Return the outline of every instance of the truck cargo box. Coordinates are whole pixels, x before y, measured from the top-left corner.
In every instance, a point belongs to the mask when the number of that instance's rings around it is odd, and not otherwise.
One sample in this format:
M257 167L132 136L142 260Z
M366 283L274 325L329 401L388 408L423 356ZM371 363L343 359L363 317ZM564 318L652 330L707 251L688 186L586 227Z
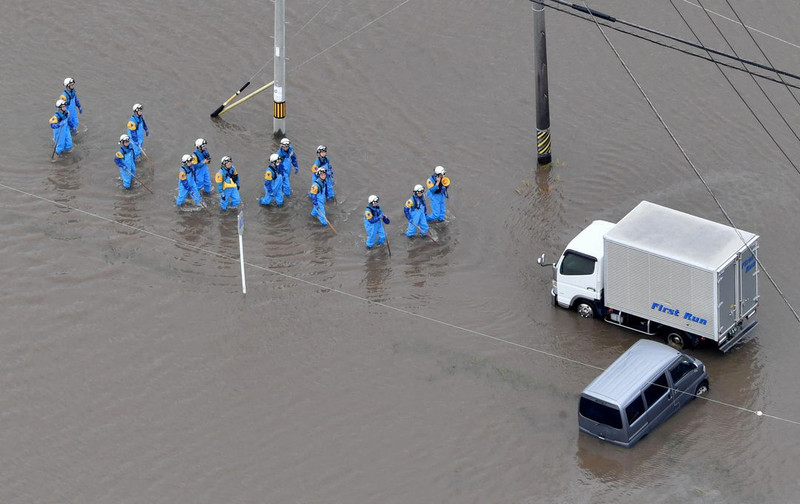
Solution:
M604 235L604 249L606 268L604 272L605 304L609 308L674 327L680 327L690 333L717 341L723 340L739 321L753 313L758 303L757 262L758 235L651 203L643 201Z

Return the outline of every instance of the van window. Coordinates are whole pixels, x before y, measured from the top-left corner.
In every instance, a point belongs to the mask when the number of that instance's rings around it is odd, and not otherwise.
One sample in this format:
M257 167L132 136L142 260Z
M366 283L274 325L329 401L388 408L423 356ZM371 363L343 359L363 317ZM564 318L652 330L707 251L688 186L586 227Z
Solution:
M656 401L666 394L669 388L666 376L666 374L661 374L658 378L645 389L644 393L648 406L652 406Z
M675 364L669 369L670 374L674 385L678 383L686 374L696 369L696 365L691 359L687 357L683 357Z
M582 416L599 423L618 429L622 429L622 422L620 410L593 401L581 396L579 407L579 411Z
M645 411L644 403L640 394L625 408L629 426L630 425L633 424Z
M596 258L581 254L571 251L567 251L564 255L560 268L560 273L563 275L589 275L594 273L596 261Z

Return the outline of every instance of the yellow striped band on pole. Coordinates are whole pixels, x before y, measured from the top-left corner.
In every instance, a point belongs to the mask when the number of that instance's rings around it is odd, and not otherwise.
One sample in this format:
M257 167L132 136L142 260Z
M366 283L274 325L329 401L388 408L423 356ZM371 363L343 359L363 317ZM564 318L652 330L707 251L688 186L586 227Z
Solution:
M273 110L275 119L284 119L286 111L286 106L285 102L274 102L274 106Z
M550 133L549 129L547 130L537 130L537 149L539 154L546 154L550 153L551 143L550 137Z

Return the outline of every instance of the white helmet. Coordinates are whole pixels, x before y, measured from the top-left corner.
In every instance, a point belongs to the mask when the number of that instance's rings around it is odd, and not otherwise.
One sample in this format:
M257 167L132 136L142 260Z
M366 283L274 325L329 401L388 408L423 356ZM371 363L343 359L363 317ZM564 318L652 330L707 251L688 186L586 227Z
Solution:
M62 99L58 99L55 104L56 108L60 108L62 106L66 105L66 101Z
M73 78L69 77L64 80L64 86L66 87L71 84L75 84L75 80Z
M192 160L192 156L188 154L184 154L182 157L182 162L183 164L187 164L191 162Z
M132 111L135 112L138 110L143 109L142 105L138 103L137 103L132 106Z
M323 152L327 152L327 147L324 145L319 145L316 152L319 153L325 151Z
M269 160L270 163L278 162L280 158L280 156L276 153L274 153L270 155Z
M195 145L198 149L199 148L204 145L208 145L207 144L206 140L202 138L198 138L197 140L196 138Z
M436 166L434 173L436 175L444 175L446 172L443 166Z
M419 184L417 184L414 188L414 192L423 192L424 190L423 186Z
M124 134L120 136L119 141L120 144L126 141L130 141L130 137L126 134Z
M228 162L232 162L232 158L229 156L225 156L221 158L221 164L224 165Z
M281 145L290 145L290 140L287 138L283 138L280 142Z
M379 200L378 196L374 195L370 195L368 198L368 204L377 203Z
M327 174L327 168L324 166L318 168L316 173L318 174L322 173Z

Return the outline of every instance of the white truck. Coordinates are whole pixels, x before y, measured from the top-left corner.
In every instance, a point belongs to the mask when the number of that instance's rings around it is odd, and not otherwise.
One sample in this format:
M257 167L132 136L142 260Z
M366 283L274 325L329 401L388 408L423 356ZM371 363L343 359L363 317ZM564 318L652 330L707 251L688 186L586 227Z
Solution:
M653 336L663 337L670 346L677 348L692 347L705 340L712 340L725 353L745 338L757 324L755 316L759 298L758 287L757 235L648 202L644 200L616 224L598 220L593 222L570 242L556 263L546 265L544 253L538 260L539 265L553 267L552 297L555 305L575 310L584 318L601 318L607 322Z

